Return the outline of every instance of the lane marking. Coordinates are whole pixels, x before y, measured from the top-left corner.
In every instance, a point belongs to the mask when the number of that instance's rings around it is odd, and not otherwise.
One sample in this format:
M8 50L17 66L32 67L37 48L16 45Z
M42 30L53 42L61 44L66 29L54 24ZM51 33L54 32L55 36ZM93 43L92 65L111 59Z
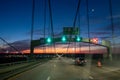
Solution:
M91 76L89 76L90 79L95 79Z
M56 67L55 63L54 66L55 67Z
M50 80L50 76L48 76L47 80Z

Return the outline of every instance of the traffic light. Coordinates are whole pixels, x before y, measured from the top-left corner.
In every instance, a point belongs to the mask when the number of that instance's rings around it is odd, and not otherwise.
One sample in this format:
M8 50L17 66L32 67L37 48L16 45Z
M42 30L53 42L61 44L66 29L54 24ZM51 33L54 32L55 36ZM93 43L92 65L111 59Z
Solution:
M61 40L62 42L66 42L67 40L66 36L62 36Z
M79 42L83 39L81 37L77 36L76 35L75 41Z
M97 44L98 42L98 38L92 38L90 41L93 43Z
M46 38L46 43L50 43L48 44L52 43L52 39L53 38L50 37Z

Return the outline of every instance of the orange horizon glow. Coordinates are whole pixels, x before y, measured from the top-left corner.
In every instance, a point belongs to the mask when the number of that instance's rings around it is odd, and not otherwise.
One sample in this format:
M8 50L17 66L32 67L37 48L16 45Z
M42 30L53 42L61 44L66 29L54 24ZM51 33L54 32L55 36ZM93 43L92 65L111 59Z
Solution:
M58 53L59 54L60 53L64 54L69 53L73 54L74 53L107 53L107 50L105 49L94 49L94 48L90 50L89 49L84 47L85 48L80 48L82 49L78 48L74 49L76 48L69 48L68 50L64 48L49 48L45 49L35 48L34 51L35 54L39 54L46 53L46 54L51 53L49 54ZM24 54L30 53L30 50L23 50L22 52L23 54L26 53Z

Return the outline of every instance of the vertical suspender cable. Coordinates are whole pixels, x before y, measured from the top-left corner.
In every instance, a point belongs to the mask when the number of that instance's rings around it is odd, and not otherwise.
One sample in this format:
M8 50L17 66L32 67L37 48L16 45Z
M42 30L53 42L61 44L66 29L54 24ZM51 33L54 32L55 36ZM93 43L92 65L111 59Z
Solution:
M73 24L73 27L75 27L78 14L79 14L80 4L81 0L78 0L78 4L75 16Z
M32 21L31 26L31 42L30 51L31 55L33 52L33 50L32 47L33 49L32 44L33 37L34 29L34 12L35 4L35 0L32 0L32 18L31 23Z
M88 33L89 45L89 54L91 52L90 49L90 30L89 17L89 13L88 4L88 0L86 0L86 7L87 15L87 19L88 29Z
M109 0L109 4L110 14L111 25L112 31L112 40L114 36L114 30L113 19L112 6L112 2L113 1Z
M81 0L79 0L78 3L78 5L75 17L73 25L74 29L76 27L77 17L80 17L78 16L79 14L80 9L79 11L80 8L80 4ZM77 46L75 41L75 43L75 55L76 53L76 48ZM80 29L80 28L79 27L79 29ZM76 35L75 34L75 36L76 36Z
M51 8L51 4L50 0L48 0L49 8L50 16L50 20L51 24L50 22L51 26L51 29L52 33L51 34L53 38L54 36L53 26L52 13Z
M77 17L79 12L80 4L81 0L78 0L78 3L76 12L75 17L73 23L73 27L75 27L77 19ZM70 45L70 41L69 41L67 49L67 53ZM70 37L71 39L71 34Z
M78 3L78 5L75 17L73 25L74 29L76 26L77 18L78 16L78 23L80 19L79 11L80 13L80 6L81 0L79 0ZM75 41L75 43L75 55L76 53L76 48L77 46ZM80 23L79 25L79 30L80 28ZM80 33L79 34L80 36ZM76 36L76 35L75 34L75 36Z
M78 19L78 23L79 21L78 25L79 27L79 31L80 31L80 24L81 20L80 19L80 12L79 10ZM80 54L81 52L81 44L79 43L78 47L80 47ZM79 36L80 36L80 32L79 32ZM78 49L79 51L79 48Z
M54 38L54 34L53 25L52 12L51 8L51 4L50 0L48 0L49 9L50 15L51 28L52 34L51 32L52 38ZM55 44L56 43L53 44L55 53L56 53Z
M45 7L44 5L44 39L46 37L45 35L46 33L46 29L45 31L46 27L46 0L44 2ZM44 48L42 49L44 49L43 53L46 53L46 46L44 46Z
M113 18L112 7L112 2L113 1L109 0L109 5L110 17L111 23L112 35L112 41L113 43L112 43L114 47L114 30ZM109 54L109 57L112 58L112 54ZM114 48L113 46L113 50ZM112 52L113 52L113 51L112 50Z

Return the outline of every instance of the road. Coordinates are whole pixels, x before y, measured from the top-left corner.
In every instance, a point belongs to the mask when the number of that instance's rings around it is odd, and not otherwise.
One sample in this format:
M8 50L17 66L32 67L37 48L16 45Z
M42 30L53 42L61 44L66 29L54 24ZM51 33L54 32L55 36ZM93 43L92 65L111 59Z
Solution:
M80 66L74 65L74 61L73 59L65 58L57 59L59 58L55 58L51 60L32 69L28 71L18 74L17 75L10 78L7 80L120 80L120 68L118 67L108 67L104 66L100 68L98 67L94 64L94 65L90 63L90 62L89 60L86 66Z

